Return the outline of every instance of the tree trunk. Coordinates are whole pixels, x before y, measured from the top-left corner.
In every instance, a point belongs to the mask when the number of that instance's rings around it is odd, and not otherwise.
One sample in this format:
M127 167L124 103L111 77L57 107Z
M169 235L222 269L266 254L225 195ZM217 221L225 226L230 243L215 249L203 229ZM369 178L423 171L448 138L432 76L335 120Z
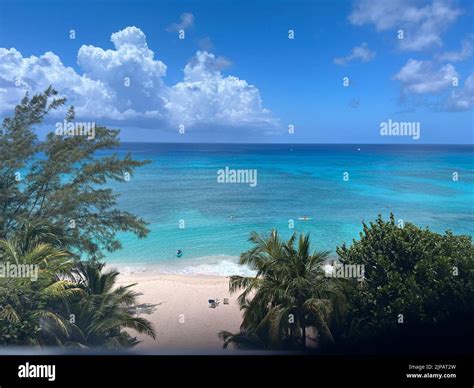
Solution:
M302 333L302 349L305 350L306 348L306 325L304 317L301 319Z

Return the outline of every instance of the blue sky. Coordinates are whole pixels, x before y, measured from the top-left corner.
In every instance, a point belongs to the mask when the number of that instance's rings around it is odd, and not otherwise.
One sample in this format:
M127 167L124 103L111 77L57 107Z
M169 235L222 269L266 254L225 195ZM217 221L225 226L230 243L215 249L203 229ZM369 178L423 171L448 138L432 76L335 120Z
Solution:
M25 91L36 93L51 83L77 108L77 119L121 128L124 141L176 141L362 143L473 143L474 67L473 3L469 1L420 0L360 1L143 1L8 1L0 0L0 78L0 116L6 116ZM416 140L409 136L380 136L380 124L389 120L401 122L420 122L421 138ZM185 39L178 39L179 29L185 30ZM289 123L295 126L294 134L287 133ZM343 87L343 77L349 77L349 87ZM58 116L41 131L51 129ZM124 87L124 77L130 78L131 85ZM288 39L289 29L294 30L294 39ZM397 35L400 28L405 33L402 40ZM180 125L185 127L184 135L177 132ZM72 28L76 39L69 39Z

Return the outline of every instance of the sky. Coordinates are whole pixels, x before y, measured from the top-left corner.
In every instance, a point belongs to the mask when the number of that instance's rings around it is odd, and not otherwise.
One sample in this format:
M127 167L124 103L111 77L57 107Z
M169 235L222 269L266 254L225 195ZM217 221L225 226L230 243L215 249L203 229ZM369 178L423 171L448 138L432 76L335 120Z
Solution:
M50 84L75 107L77 121L120 128L122 141L152 142L374 143L410 143L473 144L474 76L474 2L466 0L395 0L231 1L227 0L171 1L46 1L0 0L0 118L7 117L26 92L39 93ZM381 135L382 124L391 122L421 128L418 138L409 133ZM38 130L42 136L64 117L64 111L58 111Z

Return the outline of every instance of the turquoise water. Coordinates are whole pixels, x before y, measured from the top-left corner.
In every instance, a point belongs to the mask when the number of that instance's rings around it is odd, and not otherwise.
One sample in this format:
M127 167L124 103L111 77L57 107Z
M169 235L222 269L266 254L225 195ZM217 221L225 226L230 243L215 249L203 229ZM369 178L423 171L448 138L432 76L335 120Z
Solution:
M229 274L240 270L235 264L237 256L250 247L248 240L250 231L267 232L276 227L283 235L288 236L294 231L311 233L314 248L335 252L335 247L358 237L362 221L371 221L380 213L387 217L391 211L396 217L441 232L450 229L455 233L473 235L474 173L474 146L348 145L237 145L201 144L137 144L125 143L117 152L121 154L130 151L135 159L150 159L152 163L137 170L129 182L112 186L120 193L119 207L143 217L149 224L151 231L147 238L139 240L130 234L120 234L124 249L107 256L107 263L124 264L137 269L155 265L168 272ZM241 183L217 183L217 171L227 166L232 169L257 169L257 187ZM183 250L183 257L177 258L175 254L177 249ZM452 179L452 172L460 174L457 182ZM312 218L307 221L297 220L304 215ZM342 175L349 172L349 180L345 182ZM289 229L289 220L294 220L294 229ZM179 220L185 221L184 229L179 228Z

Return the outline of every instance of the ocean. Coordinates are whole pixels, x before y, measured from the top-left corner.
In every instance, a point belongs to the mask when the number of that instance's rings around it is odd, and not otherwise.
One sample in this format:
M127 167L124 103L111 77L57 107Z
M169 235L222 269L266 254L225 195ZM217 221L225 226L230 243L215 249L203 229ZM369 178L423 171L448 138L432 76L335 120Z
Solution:
M143 271L154 268L167 273L220 275L245 274L249 270L236 265L239 254L250 248L248 237L252 231L268 234L274 228L287 238L294 232L311 233L312 249L329 250L334 257L336 247L358 238L363 222L370 222L380 214L387 218L392 211L396 218L441 232L449 229L458 234L474 235L474 146L458 145L377 145L196 144L123 143L119 149L101 154L132 152L134 159L149 159L151 163L137 170L128 182L110 185L119 195L118 208L135 213L149 223L150 233L144 240L127 233L118 234L124 248L107 256L105 261L127 271ZM236 175L235 184L228 173L232 169ZM248 179L254 172L256 180L253 185ZM224 180L217 179L223 171L227 174ZM182 257L175 256L178 249L182 251Z

